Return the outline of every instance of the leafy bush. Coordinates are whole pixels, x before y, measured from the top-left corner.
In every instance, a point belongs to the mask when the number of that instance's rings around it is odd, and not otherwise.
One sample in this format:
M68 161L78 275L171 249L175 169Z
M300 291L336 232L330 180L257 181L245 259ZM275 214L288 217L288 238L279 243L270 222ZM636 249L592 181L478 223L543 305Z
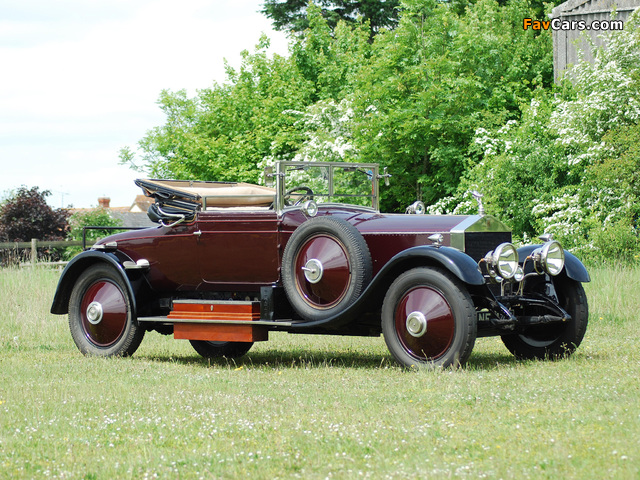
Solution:
M477 128L474 148L481 151L481 160L467 171L455 195L441 200L431 207L432 211L448 211L458 203L457 211L464 211L464 193L473 189L484 192L487 211L505 219L518 235L534 236L543 232L552 233L565 247L586 258L598 261L614 257L629 260L637 259L640 252L638 233L640 182L639 178L640 130L640 14L636 11L625 25L625 31L611 33L607 49L598 49L594 63L580 62L570 72L574 85L566 83L554 92L540 90L523 113L522 120L508 122L499 128Z
M99 227L117 227L123 225L119 219L115 219L111 217L106 209L101 208L85 211L78 211L71 216L69 220L69 238L73 240L79 241L83 240L83 235L84 227L90 226ZM112 234L117 233L117 231L106 229L87 229L85 237L87 246L94 244L99 239ZM70 259L82 251L82 247L68 247L65 256Z
M57 241L65 239L67 227L68 209L53 209L46 202L46 197L50 195L49 190L40 191L38 187L29 188L22 186L0 206L0 242L27 242L32 239ZM46 256L52 260L56 260L60 257L57 249L38 249L38 256ZM2 251L2 259L3 263L20 260L21 255L16 252Z

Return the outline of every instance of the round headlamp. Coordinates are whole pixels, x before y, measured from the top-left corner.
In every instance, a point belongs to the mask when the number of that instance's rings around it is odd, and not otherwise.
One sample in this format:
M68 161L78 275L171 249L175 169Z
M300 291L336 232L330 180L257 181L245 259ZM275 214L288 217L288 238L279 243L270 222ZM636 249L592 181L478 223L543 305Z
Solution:
M517 251L511 243L506 242L499 245L494 251L489 253L486 258L491 269L493 269L501 278L508 279L513 278L518 269L519 263L518 265L519 260Z
M539 258L536 255L536 270L539 270L538 265L539 264L542 270L552 276L558 275L563 270L565 258L564 252L560 244L556 241L547 241L540 249Z

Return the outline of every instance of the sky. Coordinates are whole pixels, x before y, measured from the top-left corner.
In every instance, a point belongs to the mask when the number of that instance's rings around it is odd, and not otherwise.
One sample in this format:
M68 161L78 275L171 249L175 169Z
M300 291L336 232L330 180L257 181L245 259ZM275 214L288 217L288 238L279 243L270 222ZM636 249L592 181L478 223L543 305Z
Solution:
M263 32L271 39L271 52L287 55L287 39L284 33L273 31L269 20L261 14L262 0L105 0L0 0L0 199L22 186L52 191L47 200L52 207L94 207L101 196L110 197L112 207L129 206L141 191L132 181L145 175L119 164L118 152L126 146L134 149L148 130L164 124L165 117L156 103L161 91L186 89L190 97L200 89L225 81L224 59L237 69L241 50L253 51Z

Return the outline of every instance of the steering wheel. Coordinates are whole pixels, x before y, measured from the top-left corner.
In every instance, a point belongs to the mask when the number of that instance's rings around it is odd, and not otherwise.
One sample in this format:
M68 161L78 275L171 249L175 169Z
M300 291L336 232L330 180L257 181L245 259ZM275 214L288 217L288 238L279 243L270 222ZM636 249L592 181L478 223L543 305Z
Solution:
M290 189L285 192L284 199L285 204L289 206L291 205L298 206L306 200L312 200L314 195L312 189L306 186L297 186ZM291 204L290 201L290 197L295 195L300 197L295 203Z

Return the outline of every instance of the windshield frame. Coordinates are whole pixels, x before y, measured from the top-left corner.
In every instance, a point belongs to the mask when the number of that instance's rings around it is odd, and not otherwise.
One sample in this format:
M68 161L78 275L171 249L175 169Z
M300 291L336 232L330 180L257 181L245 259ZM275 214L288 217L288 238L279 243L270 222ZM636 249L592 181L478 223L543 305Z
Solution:
M285 204L285 194L288 188L292 188L298 185L287 184L287 169L294 168L302 169L319 168L326 168L329 173L327 194L322 194L323 197L327 197L328 201L320 203L322 205L352 205L356 207L369 209L379 212L380 195L379 194L379 164L363 163L329 162L278 161L276 164L276 173L272 176L276 176L276 210L279 215L287 208L291 208ZM346 169L365 169L371 172L370 178L371 186L371 195L358 195L359 198L369 198L371 201L369 206L356 205L343 202L331 202L331 197L347 197L347 195L334 192L334 168Z

